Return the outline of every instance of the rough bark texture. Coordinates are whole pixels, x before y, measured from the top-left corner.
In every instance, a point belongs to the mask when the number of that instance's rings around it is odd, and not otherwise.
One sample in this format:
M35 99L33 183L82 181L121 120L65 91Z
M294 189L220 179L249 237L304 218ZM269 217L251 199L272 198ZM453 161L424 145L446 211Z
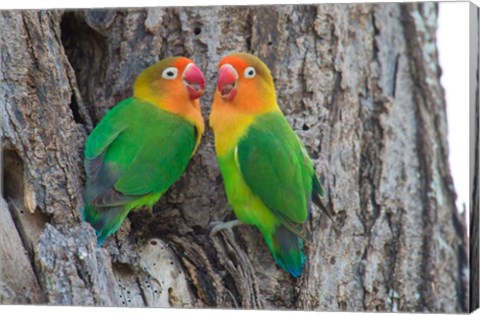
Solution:
M455 194L449 169L445 102L440 77L435 35L437 4L391 4L175 8L156 8L120 10L50 11L4 11L0 13L0 112L2 139L4 189L0 206L0 302L61 304L285 309L456 312L468 310L468 262L465 226L455 207ZM200 147L184 175L157 204L152 215L145 211L132 213L115 236L108 239L102 247L97 247L93 228L80 220L84 189L83 152L85 137L111 107L130 94L134 79L145 67L166 56L183 54L195 60L209 81L202 103L205 118L209 113L218 62L223 55L235 51L249 51L259 56L269 65L276 84L279 104L311 155L326 190L325 204L336 212L335 227L318 209L314 209L309 223L314 240L306 249L308 260L302 277L296 280L278 268L255 227L236 227L234 235L223 232L209 239L209 222L235 218L228 206L215 156L211 130L207 130Z

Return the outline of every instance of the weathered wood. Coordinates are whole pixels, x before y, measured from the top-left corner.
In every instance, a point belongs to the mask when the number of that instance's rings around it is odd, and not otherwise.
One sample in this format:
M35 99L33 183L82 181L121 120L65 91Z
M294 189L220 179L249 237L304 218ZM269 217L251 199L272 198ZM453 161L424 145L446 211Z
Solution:
M455 194L449 169L445 103L435 42L437 8L435 3L413 4L372 4L128 9L122 10L38 11L4 11L0 13L0 109L5 184L2 217L14 219L0 231L0 235L10 237L18 249L14 258L34 274L20 281L35 284L29 302L57 304L288 309L461 312L468 308L465 297L468 287L465 227L455 208ZM250 51L268 63L275 81L279 104L312 157L326 191L325 204L337 213L334 224L315 207L309 222L314 241L306 247L308 261L302 277L296 280L278 268L256 228L248 226L236 227L233 235L223 231L211 239L208 235L210 222L235 218L228 206L214 152L212 132L208 128L198 151L182 177L156 205L152 215L144 210L131 214L118 232L98 248L93 229L79 219L83 200L83 148L85 137L111 107L130 94L134 78L147 66L166 56L185 55L195 60L207 78L207 90L202 100L202 113L207 117L215 86L218 60L232 51ZM0 276L0 302L25 302L9 298L22 290ZM0 257L11 255L11 246L0 246ZM9 275L19 274L12 264Z
M0 259L1 263L0 268L0 304L36 304L44 302L40 288L32 264L32 260L29 256L16 228L15 224L9 213L7 203L1 197L0 202Z

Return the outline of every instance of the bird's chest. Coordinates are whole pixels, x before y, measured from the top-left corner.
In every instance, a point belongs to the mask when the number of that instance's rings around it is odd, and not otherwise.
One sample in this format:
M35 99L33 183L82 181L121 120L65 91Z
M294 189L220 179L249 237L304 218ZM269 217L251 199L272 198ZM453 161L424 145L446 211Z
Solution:
M241 139L247 132L254 119L252 115L243 114L230 107L220 107L216 106L212 112L210 119L210 124L214 132L215 142L215 147L217 156L225 156L230 152L231 152Z
M219 164L224 180L225 189L229 203L232 207L237 218L244 223L248 224L252 224L258 227L262 230L262 225L267 222L270 222L274 219L272 214L258 196L253 193L244 179L239 168L235 162L233 150L223 157L219 157Z

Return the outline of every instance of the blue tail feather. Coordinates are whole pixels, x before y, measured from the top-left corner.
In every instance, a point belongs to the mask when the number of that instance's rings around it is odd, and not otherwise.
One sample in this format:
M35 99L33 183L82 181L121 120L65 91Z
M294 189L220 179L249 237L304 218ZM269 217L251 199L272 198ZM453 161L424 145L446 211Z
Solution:
M128 212L124 210L123 206L107 208L97 208L90 205L86 205L83 212L83 219L87 222L89 222L96 231L98 243L100 246L106 238L117 231L124 220Z
M293 233L285 227L280 225L275 229L275 233L272 238L272 246L271 250L277 264L283 269L288 272L294 277L299 277L301 274L306 261L306 257L303 253L304 241L300 237Z

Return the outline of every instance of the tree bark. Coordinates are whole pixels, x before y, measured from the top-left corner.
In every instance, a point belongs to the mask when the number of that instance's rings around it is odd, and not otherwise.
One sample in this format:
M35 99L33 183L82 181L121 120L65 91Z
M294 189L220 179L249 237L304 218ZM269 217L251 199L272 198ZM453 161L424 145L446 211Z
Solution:
M4 184L0 210L0 303L20 303L80 305L248 308L365 311L459 312L468 310L468 247L465 223L455 207L455 193L449 169L445 101L440 79L436 42L437 5L433 3L391 4L359 4L231 7L147 8L114 10L44 11L4 11L0 13L0 110ZM212 132L208 128L198 151L184 174L154 208L153 215L143 210L131 214L115 235L98 248L92 226L81 221L84 187L83 150L86 137L109 109L132 93L134 78L145 68L165 56L180 55L191 57L204 72L208 83L201 107L206 118L215 88L218 60L232 51L250 51L266 61L275 80L279 104L312 157L326 191L325 204L337 213L333 223L315 207L308 222L314 241L306 247L307 263L302 276L296 280L277 267L258 231L249 225L235 228L234 236L224 231L209 239L209 222L235 218L227 202L215 156Z

